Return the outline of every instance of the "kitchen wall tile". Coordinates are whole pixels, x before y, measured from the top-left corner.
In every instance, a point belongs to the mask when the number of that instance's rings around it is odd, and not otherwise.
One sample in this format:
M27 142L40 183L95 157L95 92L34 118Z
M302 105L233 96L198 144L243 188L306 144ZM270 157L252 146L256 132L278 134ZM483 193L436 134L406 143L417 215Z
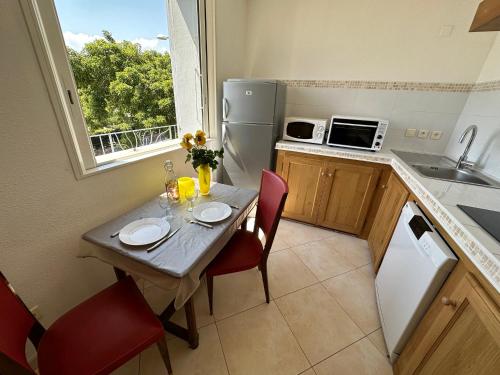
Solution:
M392 112L398 92L390 90L357 90L355 105L355 113L352 114L359 116L375 117L387 119L390 113Z
M457 93L427 92L421 92L419 96L419 101L417 106L419 111L435 112L448 113L456 114L461 112L467 100L469 93Z

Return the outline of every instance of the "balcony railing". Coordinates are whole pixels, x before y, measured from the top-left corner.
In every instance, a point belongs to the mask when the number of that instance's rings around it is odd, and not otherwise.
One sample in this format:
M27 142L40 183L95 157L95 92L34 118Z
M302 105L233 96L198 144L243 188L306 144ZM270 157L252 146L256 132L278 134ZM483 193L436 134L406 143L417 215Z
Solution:
M178 138L178 134L177 125L166 125L166 126L117 132L89 136L94 152L95 156L99 156L127 150L155 144L161 142Z

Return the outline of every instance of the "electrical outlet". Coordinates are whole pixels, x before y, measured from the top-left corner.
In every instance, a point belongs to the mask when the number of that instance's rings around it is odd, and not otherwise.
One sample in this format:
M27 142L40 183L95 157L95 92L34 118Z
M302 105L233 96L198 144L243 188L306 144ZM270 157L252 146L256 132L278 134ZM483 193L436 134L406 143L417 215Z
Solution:
M442 135L443 132L441 131L432 131L430 137L433 140L437 140L441 139Z
M426 139L427 138L429 134L429 130L427 129L420 129L418 132L418 137L424 139Z
M417 129L411 128L407 128L405 134L406 137L415 137L417 134Z
M34 305L30 310L30 311L36 319L40 321L42 319L42 315L40 311L39 305Z

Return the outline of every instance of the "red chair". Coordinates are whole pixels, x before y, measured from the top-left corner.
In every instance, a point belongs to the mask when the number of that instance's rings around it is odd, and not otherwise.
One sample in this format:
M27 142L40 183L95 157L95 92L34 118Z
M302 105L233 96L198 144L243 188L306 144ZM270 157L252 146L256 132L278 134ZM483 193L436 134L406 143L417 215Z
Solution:
M288 193L288 185L279 175L267 170L263 170L262 175L255 224L253 232L249 232L243 229L237 231L218 255L209 265L206 269L210 314L213 314L213 277L219 275L227 274L247 270L258 266L262 274L265 293L267 303L269 303L269 293L267 271L267 260L275 235ZM259 229L262 230L265 236L265 246L263 246L258 236Z
M119 281L67 312L46 330L39 323L16 294L4 276L0 272L0 375L35 375L24 354L27 338L37 347L39 375L101 375L110 373L153 344L157 343L169 375L172 372L162 324L153 312L130 276Z

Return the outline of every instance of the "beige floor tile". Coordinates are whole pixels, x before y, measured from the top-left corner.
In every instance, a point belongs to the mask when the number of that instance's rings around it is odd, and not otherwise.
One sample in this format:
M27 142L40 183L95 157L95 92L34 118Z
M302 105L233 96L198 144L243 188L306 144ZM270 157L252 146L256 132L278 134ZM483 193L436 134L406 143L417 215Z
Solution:
M174 375L226 375L228 374L215 323L204 327L199 330L200 338L199 347L194 350L190 349L185 341L177 338L173 340L168 341L168 347ZM141 358L141 370L140 375L150 375L167 374L162 359L155 344L144 352Z
M292 221L282 219L278 227L277 236L290 247L299 245L333 236L335 233L334 231Z
M318 282L318 280L293 251L289 250L285 250L271 254L268 259L268 275L271 295L276 298Z
M324 242L332 246L336 251L344 256L349 262L358 267L365 265L371 262L371 253L367 241L360 239L350 235L335 232L332 236L324 240Z
M379 329L367 336L370 340L380 352L382 354L386 357L388 353L384 337L381 329Z
M287 295L276 300L278 306L310 362L315 364L363 337L363 333L347 315L336 301L325 289L322 285L318 284Z
M322 362L314 367L314 369L318 375L346 374L367 375L387 375L392 374L392 369L389 363L370 341L367 337L359 341Z
M380 323L376 301L374 283L374 279L369 274L371 272L368 265L355 270L324 281L323 284L326 288L336 299L354 322L362 329L365 334L369 334L380 327Z
M193 297L194 299L196 318L198 327L202 327L214 322L214 318L209 313L208 298L205 279L203 279L200 286ZM161 313L175 295L175 291L166 291L153 285L148 287L143 291L146 299L150 305L157 314ZM184 309L179 309L174 315L171 320L176 323L185 327L186 327L186 322ZM168 335L169 339L173 336Z
M223 275L214 277L214 291L213 310L215 319L220 320L258 305L265 303L265 296L261 273L257 268L245 271L226 275Z
M316 375L316 374L312 368L310 369L309 369L299 375Z
M119 368L111 373L111 375L136 375L139 373L140 363L140 355L138 355Z
M294 247L292 249L320 281L347 272L356 268L353 264L348 261L345 257L334 250L331 245L321 240Z
M301 350L292 333L277 308L273 301L271 303L262 305L217 323L222 346L231 375L258 375L262 374L285 375L297 374L309 368L310 365Z

